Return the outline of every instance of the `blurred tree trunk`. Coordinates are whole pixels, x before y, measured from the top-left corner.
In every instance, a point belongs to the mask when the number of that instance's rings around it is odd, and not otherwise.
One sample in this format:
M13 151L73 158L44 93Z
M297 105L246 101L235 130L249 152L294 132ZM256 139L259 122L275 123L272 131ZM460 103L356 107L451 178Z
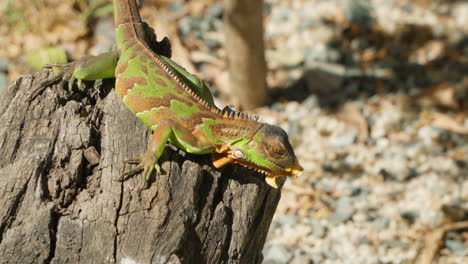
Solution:
M153 178L148 189L141 189L143 178L138 174L122 183L112 180L130 167L123 162L126 158L140 155L144 151L150 134L147 127L128 111L113 91L111 83L88 85L70 94L59 95L50 89L30 103L25 100L37 81L34 76L24 76L15 81L0 100L0 263L262 263L262 250L270 223L280 197L280 191L270 188L257 173L235 165L228 165L221 171L214 169L208 155L190 155L168 146L161 159L162 173Z
M266 98L266 67L264 53L263 26L263 0L225 0L225 11L224 15L225 35L225 43L227 56L229 77L229 87L231 94L235 97L236 103L241 109L249 109L263 105Z

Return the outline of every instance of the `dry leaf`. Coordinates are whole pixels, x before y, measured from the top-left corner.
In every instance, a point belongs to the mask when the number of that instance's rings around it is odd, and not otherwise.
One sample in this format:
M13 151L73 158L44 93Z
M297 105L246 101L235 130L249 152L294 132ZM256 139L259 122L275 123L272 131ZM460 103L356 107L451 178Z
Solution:
M448 130L455 133L464 134L468 135L468 127L463 126L463 123L458 120L457 119L446 114L438 113L422 113L427 115L429 116L425 117L430 119L432 125L436 127Z
M347 103L342 106L337 114L337 118L345 123L350 126L355 128L359 131L358 142L361 143L365 142L369 135L369 127L367 121L360 108L356 103Z
M417 49L412 53L409 55L409 59L411 62L415 62L423 65L435 60L441 57L445 54L445 49L444 45L441 41L435 40L431 40L433 41L429 41Z
M221 60L205 52L197 51L193 51L190 56L192 61L195 63L207 63L212 64L220 68L223 68L224 66L224 61Z
M452 84L448 83L442 83L424 91L418 95L414 97L417 101L418 104L424 106L428 106L445 107L453 109L458 109L459 105L456 96L456 88Z
M192 15L198 15L202 13L206 9L209 4L207 1L190 1L188 2L187 3L187 9L189 10L189 14Z

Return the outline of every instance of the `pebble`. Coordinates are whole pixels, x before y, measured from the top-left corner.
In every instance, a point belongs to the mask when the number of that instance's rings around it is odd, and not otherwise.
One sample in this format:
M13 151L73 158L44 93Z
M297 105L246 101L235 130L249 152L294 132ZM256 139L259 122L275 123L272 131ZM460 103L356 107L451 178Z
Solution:
M206 33L212 29L214 29L214 18L210 16L204 16L199 15L195 16L186 16L179 20L179 29L183 37L184 37L190 34L193 34L193 36L199 39L203 39L203 37Z
M312 227L312 236L316 238L323 238L326 234L326 229L325 225L322 224L321 221L314 219L304 219L305 222Z
M305 254L296 254L293 259L288 263L292 264L313 264L313 262L310 258L310 257Z
M339 64L323 63L316 62L311 65L307 65L307 70L304 74L308 89L311 93L324 94L329 94L338 92L342 86L345 76L346 71L345 67Z
M311 111L316 110L319 106L319 100L317 96L315 95L309 95L302 103L302 105L307 108L307 110Z
M221 19L224 11L224 7L223 3L219 2L214 2L216 3L211 4L208 9L208 14L213 17L220 19Z
M341 197L336 204L335 208L335 212L330 216L328 218L329 222L333 224L337 224L345 222L351 219L354 213L354 209L352 205L351 199L348 197Z
M95 54L100 54L105 52L110 51L115 44L115 39L114 22L112 18L106 18L102 18L98 20L95 30L94 37L96 42L93 48Z
M349 146L356 142L356 140L358 136L358 131L356 130L352 130L341 133L337 136L332 138L330 141L330 145L335 147L342 148Z
M304 55L302 52L292 49L281 49L275 50L269 49L265 53L266 59L269 69L276 69L284 67L289 68L298 66L304 62Z
M266 246L263 251L264 258L263 263L266 264L281 264L288 263L288 262L292 257L293 256L291 248L287 245L281 244L273 244L275 245Z
M10 62L8 59L4 58L0 58L0 96L5 92L8 87L8 78L7 73Z
M0 58L0 72L4 72L8 71L9 64L11 63L8 59L4 58Z
M8 81L7 74L5 72L1 72L0 70L0 97L5 92L8 87Z
M183 1L172 1L168 3L168 8L171 13L180 14L183 12L185 4Z
M459 241L453 240L446 240L445 243L445 247L447 248L454 253L459 256L468 256L468 247Z
M345 0L341 2L344 13L347 20L350 24L357 23L371 29L375 22L373 16L373 10L372 5L369 0Z
M296 225L298 221L298 217L295 215L282 215L277 218L277 220L278 222L283 225L295 226Z
M313 65L317 62L337 62L341 56L338 50L332 48L325 44L318 44L306 49L305 50L306 65Z

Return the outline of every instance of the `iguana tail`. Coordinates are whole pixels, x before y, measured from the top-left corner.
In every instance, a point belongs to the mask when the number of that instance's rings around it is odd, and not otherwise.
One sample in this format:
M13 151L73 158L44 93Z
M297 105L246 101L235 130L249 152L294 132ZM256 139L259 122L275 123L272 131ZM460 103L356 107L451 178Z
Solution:
M120 26L121 25L130 23L134 24L135 23L141 23L142 21L138 10L138 6L136 0L114 0L114 18L115 26L116 28Z

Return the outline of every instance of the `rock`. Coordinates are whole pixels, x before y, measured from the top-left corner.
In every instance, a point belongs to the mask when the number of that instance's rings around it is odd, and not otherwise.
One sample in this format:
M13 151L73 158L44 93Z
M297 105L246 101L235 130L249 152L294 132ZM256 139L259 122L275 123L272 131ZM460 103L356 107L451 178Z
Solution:
M297 120L290 120L289 125L289 127L287 131L288 135L291 136L299 135L301 131L301 126L300 128L299 121Z
M356 140L358 136L358 131L354 129L350 130L344 131L337 136L330 139L330 144L336 147L342 148L345 147L352 145Z
M323 224L322 224L320 220L307 218L303 220L305 221L304 222L312 227L312 233L313 237L319 238L323 238L326 234L326 226Z
M288 245L282 244L273 244L275 245L265 246L267 247L263 250L264 258L263 263L266 264L281 264L288 263L288 262L292 257L292 250Z
M342 0L342 6L345 16L347 20L350 24L359 24L367 28L369 28L373 26L375 22L373 15L373 9L371 3L367 0Z
M274 111L280 112L284 112L285 110L285 108L284 104L283 104L279 102L275 102L271 107Z
M344 66L339 64L323 63L317 63L317 62L312 65L309 65L304 75L309 91L313 93L323 94L327 94L336 93L340 91L343 83L346 76L346 70Z
M318 44L306 49L305 50L305 58L306 58L305 62L306 66L312 65L317 62L337 62L341 57L341 55L339 51L333 48L326 44Z
M338 258L338 255L335 251L331 250L323 250L323 254L327 257L326 258L333 260L334 260Z
M408 244L401 241L397 239L393 239L393 240L388 241L385 243L388 247L393 248L407 248L408 246Z
M212 18L207 16L202 16L200 20L199 21L198 28L200 32L199 33L199 34L204 35L204 33L208 32L212 27L211 28L212 22L211 24ZM198 37L201 39L202 37L203 36Z
M453 9L453 10L455 13L453 17L454 17L456 22L459 26L461 28L465 28L468 23L468 3L464 2L461 2L457 4L456 5Z
M404 156L397 156L389 155L389 157L384 157L375 163L375 167L378 168L379 173L383 176L385 180L392 180L396 179L397 180L402 181L406 180L411 177L414 177L415 170L410 167L408 159Z
M302 252L295 254L293 258L289 263L290 264L313 264L313 262L311 258L304 253Z
M388 217L384 216L377 216L372 223L372 224L377 230L381 231L387 229L391 221Z
M171 13L182 14L183 11L186 4L185 5L184 1L172 1L168 3L168 8Z
M459 256L468 256L468 248L464 246L464 244L459 241L455 240L446 240L445 243L445 247L447 248L455 254Z
M10 62L8 59L4 58L0 58L0 96L5 92L8 87L8 78L7 73Z
M305 59L302 50L292 49L280 49L276 50L268 49L266 52L266 59L269 69L276 69L284 67L290 68L295 67L303 63Z
M1 97L6 90L8 86L8 81L7 74L5 72L1 72L0 70L0 95Z
M8 71L9 64L12 63L6 58L0 58L0 72L4 72Z
M310 110L311 110L315 109L319 107L319 100L317 96L315 95L309 95L302 103L302 105Z
M179 20L179 29L183 36L190 35L188 34L193 34L195 37L200 38L203 32L209 28L209 25L207 25L207 19L205 19L201 16L186 16Z
M328 217L328 219L332 224L336 224L343 223L351 219L355 211L352 205L351 200L349 197L344 196L339 199L335 207L335 213Z
M383 176L384 180L387 181L391 180L395 178L395 176L384 168L382 168L381 170L380 168L379 174Z
M192 31L193 25L191 17L187 16L183 16L179 21L179 25L178 27L180 32L182 36L183 37L184 37L190 33Z
M208 9L208 14L213 17L217 18L221 18L223 14L224 10L224 7L223 3L219 2L218 2L211 4Z
M287 215L282 215L277 218L277 221L283 225L295 226L297 224L298 220L296 215L292 215L291 214Z
M322 224L318 222L313 225L313 235L318 238L324 238L327 232L326 227Z
M215 39L205 39L204 44L205 42L205 44L211 52L211 50L214 50L219 48L223 45L222 44L219 40Z
M360 186L354 186L350 188L350 195L354 198L364 196L368 193L367 192L365 188Z
M112 49L112 48L115 44L115 36L114 23L113 19L109 18L105 17L107 18L102 18L98 20L95 30L94 34L95 42L96 42L93 48L95 50L96 54L100 54L108 51Z
M363 236L359 238L358 243L360 245L372 245L372 240L370 240L367 236Z
M408 211L404 211L400 212L400 216L405 219L411 222L412 222L418 218L419 216L420 215L418 211L414 210L406 210Z

